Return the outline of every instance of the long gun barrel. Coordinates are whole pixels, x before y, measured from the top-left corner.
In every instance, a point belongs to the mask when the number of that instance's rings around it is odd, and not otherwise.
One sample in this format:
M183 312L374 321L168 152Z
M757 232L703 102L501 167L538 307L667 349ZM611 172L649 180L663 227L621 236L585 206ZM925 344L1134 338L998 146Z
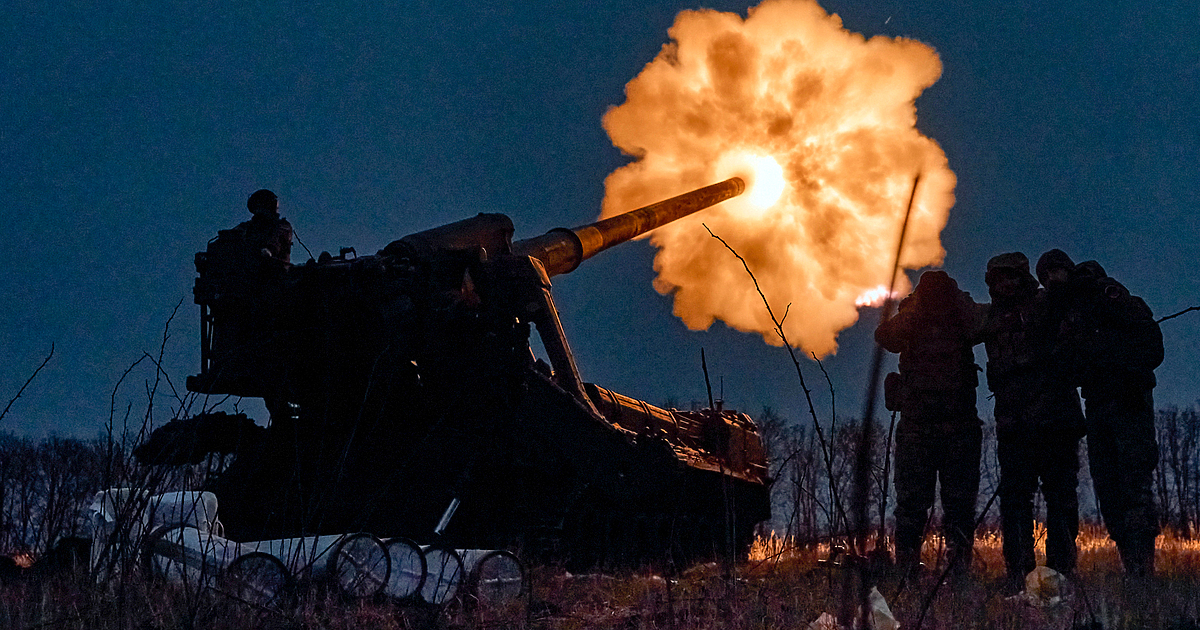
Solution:
M661 226L741 194L746 190L742 178L734 177L727 180L603 220L571 229L556 228L541 236L514 242L513 253L534 257L542 262L549 276L569 273L578 267L581 262L606 249L637 237Z

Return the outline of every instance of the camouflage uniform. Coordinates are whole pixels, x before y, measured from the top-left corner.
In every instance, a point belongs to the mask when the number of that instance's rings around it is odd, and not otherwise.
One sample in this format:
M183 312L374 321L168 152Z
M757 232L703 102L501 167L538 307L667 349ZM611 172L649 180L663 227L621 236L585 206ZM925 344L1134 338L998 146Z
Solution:
M255 254L264 251L271 258L289 264L294 234L294 230L288 221L278 214L278 199L275 194L267 190L258 190L248 198L247 207L254 216L249 220L241 223L234 229L242 233L246 245Z
M260 214L238 225L235 229L243 231L245 235L245 241L253 251L267 250L271 258L290 264L290 256L293 240L294 230L287 220L277 215L272 216Z
M1076 565L1078 524L1077 474L1079 441L1083 434L1084 420L1078 395L1072 383L1056 371L1052 357L1054 337L1059 325L1045 292L1038 292L1038 281L1030 274L1028 259L1021 253L1000 254L989 261L986 277L992 299L984 325L984 339L988 357L987 372L988 387L995 395L995 413L1001 481L999 491L1004 556L1009 579L1015 584L1023 584L1024 576L1036 566L1033 533L1033 498L1040 484L1047 508L1047 566L1062 573L1071 573Z
M1089 462L1096 496L1108 531L1118 548L1127 574L1148 575L1153 573L1154 541L1159 531L1151 484L1158 457L1152 391L1156 384L1154 370L1163 360L1162 334L1148 306L1115 280L1107 276L1098 264L1091 260L1077 266L1071 286L1071 307L1063 324L1062 335L1085 399Z
M888 351L899 353L900 393L895 405L902 415L896 429L895 483L897 502L895 510L897 560L901 565L916 566L925 526L935 499L935 486L940 479L942 504L945 515L943 528L954 565L962 574L969 568L975 523L975 509L980 475L981 425L974 406L979 367L974 362L972 346L980 342L981 308L943 271L925 272L912 295L901 302L898 313L876 329L875 340Z

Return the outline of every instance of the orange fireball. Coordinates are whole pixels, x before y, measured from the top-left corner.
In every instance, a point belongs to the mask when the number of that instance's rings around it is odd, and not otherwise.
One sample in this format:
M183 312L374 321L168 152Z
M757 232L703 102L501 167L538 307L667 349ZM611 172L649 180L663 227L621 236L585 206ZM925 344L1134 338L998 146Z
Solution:
M615 145L638 159L612 173L606 180L605 217L736 175L744 176L749 186L746 195L654 231L656 289L674 297L674 311L691 329L704 329L718 319L739 330L760 333L768 343L779 344L773 325L741 264L702 228L702 222L745 257L768 299L781 310L791 304L785 334L796 344L820 356L835 351L837 333L857 321L859 297L890 282L896 245L915 174L922 173L900 265L909 269L939 264L944 254L938 238L954 200L955 178L939 145L916 130L915 99L941 75L938 54L926 44L902 38L866 37L844 30L840 19L810 0L767 0L742 17L709 9L679 13L661 53L626 86L626 102L608 111L603 122Z

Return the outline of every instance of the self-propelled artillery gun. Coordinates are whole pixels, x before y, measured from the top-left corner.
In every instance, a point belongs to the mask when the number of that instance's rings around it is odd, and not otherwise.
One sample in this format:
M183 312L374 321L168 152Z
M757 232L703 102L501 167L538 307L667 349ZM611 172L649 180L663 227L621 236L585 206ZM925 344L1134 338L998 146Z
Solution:
M263 398L271 416L268 429L207 485L219 498L226 536L238 541L360 530L465 548L514 548L579 564L629 564L669 557L681 561L747 546L756 524L769 517L767 462L758 429L747 415L728 410L669 411L583 381L556 311L549 278L568 273L596 253L743 192L745 183L735 178L576 229L555 229L542 236L513 242L513 222L503 214L484 214L400 238L373 255L357 256L350 251L293 266L259 256L236 230L222 231L196 259L195 302L201 306L201 370L186 382L191 392ZM547 360L536 359L529 343L532 330L538 334Z

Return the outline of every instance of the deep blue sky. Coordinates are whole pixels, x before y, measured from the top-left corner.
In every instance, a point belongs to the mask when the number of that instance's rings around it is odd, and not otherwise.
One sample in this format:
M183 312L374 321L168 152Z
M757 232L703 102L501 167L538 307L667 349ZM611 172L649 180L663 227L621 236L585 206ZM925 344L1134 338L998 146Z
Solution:
M405 234L485 211L509 213L521 237L593 220L599 209L605 176L624 162L599 125L606 108L623 102L623 87L658 52L677 11L704 6L746 14L740 2L519 3L519 7L491 8L492 3L397 3L387 8L324 2L235 3L45 2L10 0L0 11L0 201L5 233L0 259L0 402L6 404L55 343L55 355L0 426L23 435L94 435L108 416L116 380L143 352L158 353L164 322L180 299L185 302L172 326L164 366L177 386L198 366L197 307L191 303L192 258L217 231L246 219L245 197L258 187L275 189L300 238L315 252L349 245L366 254ZM1162 316L1200 303L1200 230L1200 7L1191 0L1133 4L1068 1L1024 8L1015 2L823 1L853 31L915 38L937 48L944 76L918 100L919 128L942 145L959 180L956 205L943 235L947 270L978 299L986 298L982 266L995 253L1063 248L1077 260L1095 258ZM655 403L705 399L698 354L703 346L731 405L756 413L766 404L797 420L807 414L787 356L758 338L716 326L704 333L686 331L651 285L653 250L643 242L627 245L556 281L557 302L585 379ZM1158 403L1188 405L1200 397L1200 313L1163 323L1168 355L1159 371ZM839 355L825 361L838 391L838 413L857 414L870 350L870 326L860 324L842 335ZM114 400L118 412L142 405L148 372L139 368ZM809 361L807 375L827 418L828 401L819 370Z

